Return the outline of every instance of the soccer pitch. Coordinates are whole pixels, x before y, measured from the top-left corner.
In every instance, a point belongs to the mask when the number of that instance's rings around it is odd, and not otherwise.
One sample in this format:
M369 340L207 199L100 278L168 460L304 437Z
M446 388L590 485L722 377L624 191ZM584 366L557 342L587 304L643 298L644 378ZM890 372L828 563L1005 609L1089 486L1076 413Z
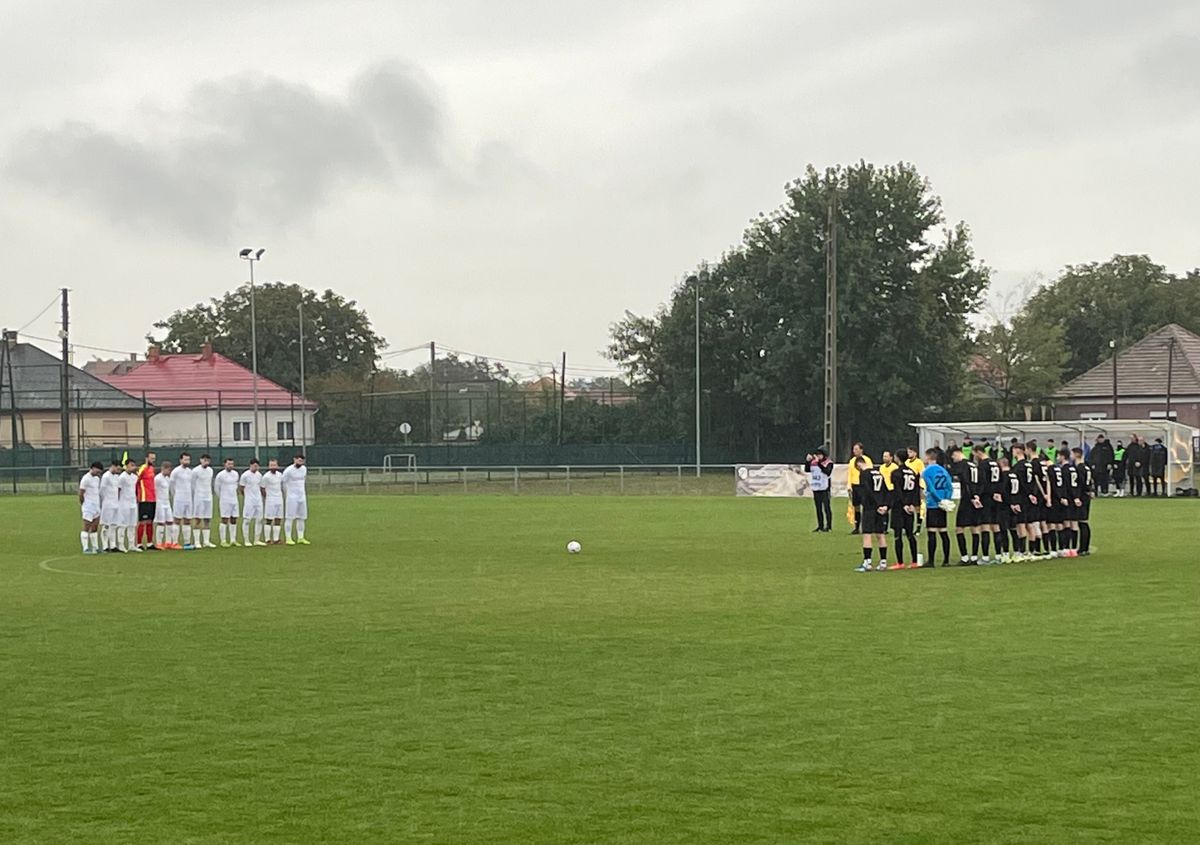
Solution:
M986 568L855 574L860 555L835 503L838 531L814 536L811 502L704 498L322 496L311 498L310 546L87 557L78 554L77 504L65 496L0 501L0 670L0 843L555 843L745 843L1194 842L1200 834L1200 561L1196 502L1097 501L1093 557ZM575 537L584 553L568 557L563 546Z

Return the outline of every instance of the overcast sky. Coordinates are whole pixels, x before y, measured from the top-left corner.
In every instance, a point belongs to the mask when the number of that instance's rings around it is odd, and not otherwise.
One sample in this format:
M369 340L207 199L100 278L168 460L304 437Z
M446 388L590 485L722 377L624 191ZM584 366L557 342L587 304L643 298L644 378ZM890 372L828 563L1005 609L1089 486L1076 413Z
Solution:
M963 219L1005 291L1038 274L1122 252L1144 252L1178 272L1200 265L1200 4L1056 0L1052 2L653 2L418 0L401 2L0 0L0 322L14 328L33 318L62 285L72 289L76 341L138 352L154 320L245 282L240 246L268 247L258 278L332 288L362 304L394 350L430 341L503 358L548 362L565 349L571 363L602 366L609 325L626 311L651 312L686 271L737 242L749 218L782 202L782 185L811 164L912 161L930 179L951 220ZM26 330L49 338L58 330L51 312Z

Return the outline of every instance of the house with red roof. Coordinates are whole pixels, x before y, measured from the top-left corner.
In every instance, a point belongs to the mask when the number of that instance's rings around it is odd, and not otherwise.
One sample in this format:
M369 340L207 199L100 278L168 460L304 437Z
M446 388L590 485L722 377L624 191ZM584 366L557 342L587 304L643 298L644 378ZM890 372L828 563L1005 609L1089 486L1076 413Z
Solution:
M199 353L164 354L151 345L145 360L133 366L109 367L107 362L92 362L83 368L108 384L135 397L142 397L156 409L149 420L149 440L154 446L203 447L255 446L255 392L257 396L258 446L275 448L313 444L317 404L260 375L256 379L251 370L215 351L206 343Z

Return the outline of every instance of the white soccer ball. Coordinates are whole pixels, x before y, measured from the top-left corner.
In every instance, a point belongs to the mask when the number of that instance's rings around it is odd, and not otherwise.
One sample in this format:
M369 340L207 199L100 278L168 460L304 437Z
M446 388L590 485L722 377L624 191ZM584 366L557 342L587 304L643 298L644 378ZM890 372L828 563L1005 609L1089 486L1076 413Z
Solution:
M567 549L568 553L572 554L576 554L580 553L582 548L581 544L577 541L571 540L567 545Z

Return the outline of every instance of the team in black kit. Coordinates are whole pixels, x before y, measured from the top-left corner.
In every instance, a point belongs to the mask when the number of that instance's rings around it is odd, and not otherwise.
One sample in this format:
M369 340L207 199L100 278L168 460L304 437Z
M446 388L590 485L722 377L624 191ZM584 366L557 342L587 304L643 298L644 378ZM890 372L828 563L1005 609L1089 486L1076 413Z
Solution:
M1053 460L1038 451L1035 443L1015 443L1003 454L990 453L982 444L965 453L956 446L947 457L948 471L961 490L953 527L959 555L956 565L951 563L949 542L942 542L942 566L988 565L1090 555L1091 551L1090 505L1097 492L1093 470L1080 448L1059 450ZM885 452L885 463L873 468L864 458L856 457L859 481L855 496L863 503L861 528L864 560L857 570L864 572L936 566L935 560L922 561L918 555L916 534L920 529L925 478L908 463L894 464ZM895 563L888 564L888 529L894 532ZM873 548L879 549L880 563L873 565ZM930 543L930 556L936 555L937 544ZM910 563L903 562L907 545Z

